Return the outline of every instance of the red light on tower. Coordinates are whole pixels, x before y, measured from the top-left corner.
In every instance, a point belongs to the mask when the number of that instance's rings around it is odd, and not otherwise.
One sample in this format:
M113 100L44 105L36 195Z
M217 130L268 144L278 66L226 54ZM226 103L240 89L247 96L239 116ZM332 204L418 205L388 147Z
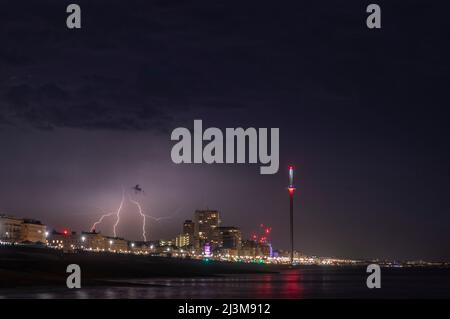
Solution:
M69 230L65 229L64 228L63 233L66 237L68 235L68 231Z

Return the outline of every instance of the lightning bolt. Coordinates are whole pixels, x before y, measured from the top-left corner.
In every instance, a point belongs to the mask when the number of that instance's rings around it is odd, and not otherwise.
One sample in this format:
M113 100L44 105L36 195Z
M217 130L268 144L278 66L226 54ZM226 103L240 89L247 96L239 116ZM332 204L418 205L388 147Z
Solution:
M142 235L144 239L145 243L147 241L146 232L146 217L151 217L148 215L144 214L141 206L140 203L130 198L128 199L138 207L139 213L142 217L143 218L142 229Z
M122 209L124 203L125 197L125 192L123 188L122 195L122 199L119 207L116 213L116 222L113 227L113 231L114 237L117 237L116 229L120 221L120 213Z
M144 213L142 206L138 201L134 200L130 197L129 196L129 200L138 207L139 213L141 216L143 221L142 226L142 235L144 239L144 241L147 241L146 224L146 218L149 218L157 222L158 222L165 219L170 219L177 215L180 209L180 208L177 209L175 213L170 216L167 216L157 217L147 214Z
M96 226L102 222L105 217L113 216L112 215L116 213L114 212L111 213L102 215L99 220L96 221L91 227L91 232L95 231Z
M156 217L149 215L145 215L148 217L152 219L157 222L161 221L162 220L175 218L174 217L179 213L180 209L179 207L172 215L166 216Z
M134 200L128 194L129 201L134 204L138 207L139 213L142 218L142 236L145 242L147 239L147 234L146 230L147 222L147 217L157 222L166 219L171 219L180 212L180 208L177 209L174 214L167 216L156 217L148 214L145 214L143 209L141 205L138 201ZM114 237L117 237L117 227L120 222L120 215L124 204L125 198L125 190L126 189L122 188L122 198L119 206L116 212L114 212L102 215L91 227L91 232L95 230L96 226L102 222L104 218L115 215L117 220L113 226L113 231Z

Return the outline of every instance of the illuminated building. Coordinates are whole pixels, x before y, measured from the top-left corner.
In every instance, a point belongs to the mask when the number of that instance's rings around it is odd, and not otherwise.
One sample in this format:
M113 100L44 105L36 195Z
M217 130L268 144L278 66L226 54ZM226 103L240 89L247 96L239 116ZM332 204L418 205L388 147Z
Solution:
M20 240L22 226L23 220L17 218L4 215L0 215L0 240L7 242L19 242Z
M63 249L65 251L72 251L80 248L81 242L79 235L76 234L76 232L69 232L68 230L64 230L61 232L53 231L50 235L47 240L47 245L51 247L59 249Z
M106 237L102 236L99 232L93 231L91 232L81 232L81 235L76 238L80 243L79 244L80 248L84 249L99 250L107 250L109 247Z
M258 243L257 246L256 252L256 256L263 257L272 257L273 253L272 251L272 247L270 243Z
M124 252L128 251L128 241L122 238L118 237L105 237L107 248L108 251L119 252Z
M46 239L46 226L41 223L40 221L28 219L24 219L22 224L21 227L21 232L20 241L22 242L41 243L45 243Z
M255 257L256 256L257 242L253 240L243 240L241 244L241 246L240 255L243 256Z
M155 245L145 241L132 241L134 242L129 242L128 249L133 252L136 253L144 253L146 254L151 253Z
M188 235L189 244L187 244L193 246L194 241L195 223L191 220L185 220L185 222L183 224L183 229L182 234L184 234Z
M212 256L211 249L211 245L208 243L204 245L203 250L203 255L206 257L210 257Z
M60 232L53 232L48 239L48 245L55 248L62 249L65 251L84 250L103 251L123 252L127 252L129 246L128 241L117 237L107 237L102 235L98 232L81 232L81 234L74 232L70 232L67 230Z
M177 236L175 240L175 244L176 246L181 248L182 247L186 247L190 245L190 238L188 234L181 234Z
M252 240L243 240L242 243L241 250L239 251L239 255L241 256L245 256L254 258L259 257L272 257L273 255L272 246L270 243L266 242L259 242Z
M46 226L39 221L30 219L22 219L9 216L1 215L0 218L0 240L13 243L15 242L30 243L45 243L46 239Z
M218 243L219 248L230 249L235 249L239 250L241 248L241 244L242 238L240 229L236 227L218 227L217 230L219 235L218 237L219 245Z
M194 243L196 248L198 249L202 247L207 243L210 243L214 246L218 244L217 235L217 228L219 227L220 221L219 212L216 210L196 210L194 216Z
M159 239L158 245L162 247L168 246L172 246L174 245L174 241L172 240L167 240L161 239L160 241Z

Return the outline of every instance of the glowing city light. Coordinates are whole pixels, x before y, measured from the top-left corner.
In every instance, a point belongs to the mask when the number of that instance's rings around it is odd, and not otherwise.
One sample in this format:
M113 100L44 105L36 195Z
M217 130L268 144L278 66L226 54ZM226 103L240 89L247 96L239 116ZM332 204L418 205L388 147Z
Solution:
M212 255L211 252L211 246L209 244L205 244L204 249L204 254L206 257L210 257Z

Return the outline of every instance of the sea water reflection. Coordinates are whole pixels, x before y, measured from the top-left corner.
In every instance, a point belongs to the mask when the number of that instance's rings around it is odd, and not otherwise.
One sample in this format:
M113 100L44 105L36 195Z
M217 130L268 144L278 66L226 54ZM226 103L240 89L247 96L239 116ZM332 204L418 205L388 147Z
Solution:
M294 269L280 273L270 274L227 275L212 277L174 278L124 279L120 281L115 281L107 286L76 289L58 288L40 288L30 289L0 290L0 297L5 298L139 298L167 298L171 299L202 298L212 299L229 298L245 299L258 298L266 299L281 298L385 298L450 297L450 269L384 269L382 277L382 289L368 289L366 285L367 275L364 268L337 268L321 267L314 269Z

